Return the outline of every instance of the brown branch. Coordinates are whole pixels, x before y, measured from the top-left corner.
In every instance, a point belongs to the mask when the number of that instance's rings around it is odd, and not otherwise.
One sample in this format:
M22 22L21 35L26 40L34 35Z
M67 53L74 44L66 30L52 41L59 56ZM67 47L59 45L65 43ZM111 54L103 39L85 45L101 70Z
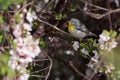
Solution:
M67 34L65 35L69 35L69 33L65 32L57 27L57 26L51 24L38 18L38 22L39 21L55 29L62 33Z
M10 49L10 46L0 46L0 50L5 49Z
M49 61L49 59L35 59L34 62L43 61Z
M113 13L115 13L120 12L120 9L116 9L114 10L110 10L107 12L99 16L97 19L100 19L104 17Z
M79 10L80 10L87 15L91 16L92 17L99 20L100 19L104 18L106 16L111 15L109 14L120 12L120 8L112 10L110 10L107 12L103 14L96 14L88 11L84 11L84 10L79 7L81 6L77 6Z
M71 61L69 61L70 66L73 68L75 72L76 72L85 79L89 80L88 79L88 78L75 67Z
M24 3L24 7L23 5L19 10L16 10L12 11L8 10L6 11L10 13L14 13L18 12L19 13L20 12L28 6L33 4L33 0L32 2L26 3ZM0 12L6 12L2 10L1 10Z
M111 14L109 14L108 17L109 23L109 27L111 31L112 29L112 25Z
M45 54L48 58L50 60L50 64L49 68L48 73L45 78L45 80L48 80L52 67L53 63L52 59L49 55L48 56L46 52Z
M109 23L109 27L111 31L112 29L112 25L111 14L109 14L108 17ZM107 0L107 6L109 10L110 8L110 2L111 1Z
M106 11L108 11L103 14L98 14L88 11L84 11L78 4L77 6L79 10L80 10L87 15L88 15L94 18L99 20L100 19L105 18L103 17L108 16L110 25L110 29L112 29L112 25L110 21L111 20L110 17L112 16L109 16L113 13L115 13L120 12L120 8L112 10L108 9L98 6L95 5L88 2L84 0L79 0L82 2L89 5L90 6L97 8L97 9Z
M89 5L90 6L100 9L106 11L110 11L108 9L98 6L95 5L88 2L84 0L80 0L80 1Z
M48 67L35 71L31 72L30 75L43 71L44 71L48 69L50 68Z

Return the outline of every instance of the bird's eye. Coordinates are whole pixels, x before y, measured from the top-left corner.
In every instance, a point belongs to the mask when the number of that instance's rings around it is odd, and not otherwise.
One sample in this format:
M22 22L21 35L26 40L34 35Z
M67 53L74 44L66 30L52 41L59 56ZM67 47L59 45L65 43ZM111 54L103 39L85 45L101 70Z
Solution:
M71 21L72 24L74 24L74 21Z

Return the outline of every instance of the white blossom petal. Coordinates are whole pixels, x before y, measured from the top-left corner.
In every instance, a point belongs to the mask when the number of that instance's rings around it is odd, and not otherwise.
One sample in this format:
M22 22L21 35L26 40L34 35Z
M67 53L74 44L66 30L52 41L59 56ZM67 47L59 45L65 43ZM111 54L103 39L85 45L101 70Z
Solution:
M22 74L18 79L19 80L28 80L28 79L30 75L26 73Z
M110 36L103 33L100 35L99 34L100 38L101 39L104 41L108 41L110 38Z
M74 41L73 45L72 45L75 51L78 51L79 47L79 42L78 41Z
M103 33L99 35L101 36L98 37L100 37L98 41L100 46L100 49L107 50L109 51L117 46L118 43L114 40L116 39L112 39L111 40L110 35L107 35Z
M68 55L74 55L74 53L72 51L68 50L67 49L64 53Z
M20 27L20 25L16 25L14 32L13 30L13 35L17 38L21 36L22 35L22 31Z
M10 50L10 54L12 55L16 55L15 54L14 50Z
M26 18L31 24L33 20L32 15L30 12L27 12Z
M34 40L34 39L29 31L32 31L32 24L31 24L33 21L33 20L37 19L37 16L35 12L27 12L26 17L26 18L29 22L30 24L22 22L24 21L22 20L18 23L20 24L17 24L13 31L13 36L14 34L15 38L13 41L14 45L10 48L12 48L9 53L10 53L11 56L9 58L8 64L10 68L16 71L17 71L17 72L19 75L17 80L28 80L29 76L28 72L27 74L26 72L26 68L27 68L29 63L32 62L35 57L38 56L41 51L40 47L38 46L39 42L39 38L38 40ZM22 13L20 14L21 18L22 19L23 19L23 15ZM27 36L22 36L22 34L24 34ZM15 45L15 49L14 47Z
M12 56L9 58L8 65L9 65L11 69L15 70L18 64L18 59L20 59L16 56Z
M32 15L33 19L36 20L37 18L37 16L35 12L33 10Z
M115 48L116 47L118 43L114 40L114 42L113 40L110 44L111 48Z
M81 52L86 55L90 55L89 54L85 48L84 48L80 50L82 51Z
M27 23L24 23L23 26L25 30L31 31L32 29L31 25Z
M27 12L26 18L30 23L34 22L32 21L37 19L37 16L35 12L33 10L32 14L31 12Z

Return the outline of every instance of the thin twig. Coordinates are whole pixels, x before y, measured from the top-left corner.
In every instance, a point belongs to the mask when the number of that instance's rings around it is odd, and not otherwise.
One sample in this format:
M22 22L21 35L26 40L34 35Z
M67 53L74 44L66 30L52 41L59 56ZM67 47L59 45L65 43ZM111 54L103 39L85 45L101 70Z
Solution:
M30 5L34 3L32 2L34 1L30 2L29 3L24 5L23 7L18 10L18 12L20 12L25 8Z
M88 5L102 10L107 11L108 11L108 9L98 6L95 5L88 2L84 0L79 0L82 2L88 4Z
M112 23L111 18L111 14L109 14L108 17L109 23L109 27L111 31L112 29Z
M35 71L30 73L30 75L31 75L35 73L36 73L47 70L48 69L50 68L48 67L46 67L46 68Z
M93 13L88 11L84 11L82 8L81 9L79 5L77 5L78 9L87 15L88 15L96 19L100 19L102 15L100 14Z
M67 35L71 35L69 34L66 32L65 32L54 25L51 24L38 18L38 22L39 21L55 29L62 33L66 34Z
M13 11L9 11L9 10L6 12L14 13L18 12L19 13L20 12L25 8L33 3L33 2L33 1L26 4L18 10ZM0 12L4 12L5 11L0 11Z
M46 76L44 76L45 77L45 80L48 80L52 68L53 63L51 57L47 55L47 53L45 52L43 54L47 57L48 57L48 59L44 59L44 60L48 60L49 59L50 62L50 65L47 67L46 68L39 70L30 73L31 75L30 76L33 76L32 74L36 73L36 72L40 72L48 69L48 71ZM39 75L38 76L34 75L35 77L40 77ZM40 61L38 60L38 61ZM42 77L43 77L43 76Z
M49 56L45 53L45 54L48 58L50 60L50 64L49 68L48 73L45 78L45 80L47 80L49 77L52 67L53 63L51 57Z
M48 5L46 5L42 8L45 9L49 7L52 3L54 0L50 0L52 1L48 0L50 1L46 4ZM42 11L42 10L41 9L41 11Z
M31 75L29 76L41 78L45 78L47 76L35 75ZM15 78L14 80L16 80ZM39 80L41 80L40 78Z
M109 14L108 17L109 23L109 27L111 31L112 29L112 25L111 14ZM107 5L109 10L110 8L110 2L111 1L107 0Z
M71 61L69 61L70 66L75 70L75 73L76 71L79 75L88 80L88 78L75 67Z
M87 15L88 15L94 18L99 20L100 19L104 18L106 16L111 15L109 14L120 12L120 8L112 10L108 10L107 12L103 14L99 14L97 12L97 14L92 12L86 11L85 12L82 8L81 9L79 5L77 5L78 9L80 10Z
M43 61L49 61L49 59L35 59L34 62Z
M5 49L10 49L10 46L0 46L0 50Z
M36 8L40 8L40 12L38 13L43 13L52 14L53 12L54 11L49 11L49 12L45 10L34 4L32 5Z

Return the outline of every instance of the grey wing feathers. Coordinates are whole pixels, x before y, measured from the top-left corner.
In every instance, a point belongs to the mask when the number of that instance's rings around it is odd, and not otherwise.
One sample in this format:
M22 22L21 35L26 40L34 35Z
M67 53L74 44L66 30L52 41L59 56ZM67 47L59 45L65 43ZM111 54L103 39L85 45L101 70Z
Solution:
M77 26L77 29L83 31L83 32L87 32L88 31L86 27L84 27L86 26L82 24L79 26Z

